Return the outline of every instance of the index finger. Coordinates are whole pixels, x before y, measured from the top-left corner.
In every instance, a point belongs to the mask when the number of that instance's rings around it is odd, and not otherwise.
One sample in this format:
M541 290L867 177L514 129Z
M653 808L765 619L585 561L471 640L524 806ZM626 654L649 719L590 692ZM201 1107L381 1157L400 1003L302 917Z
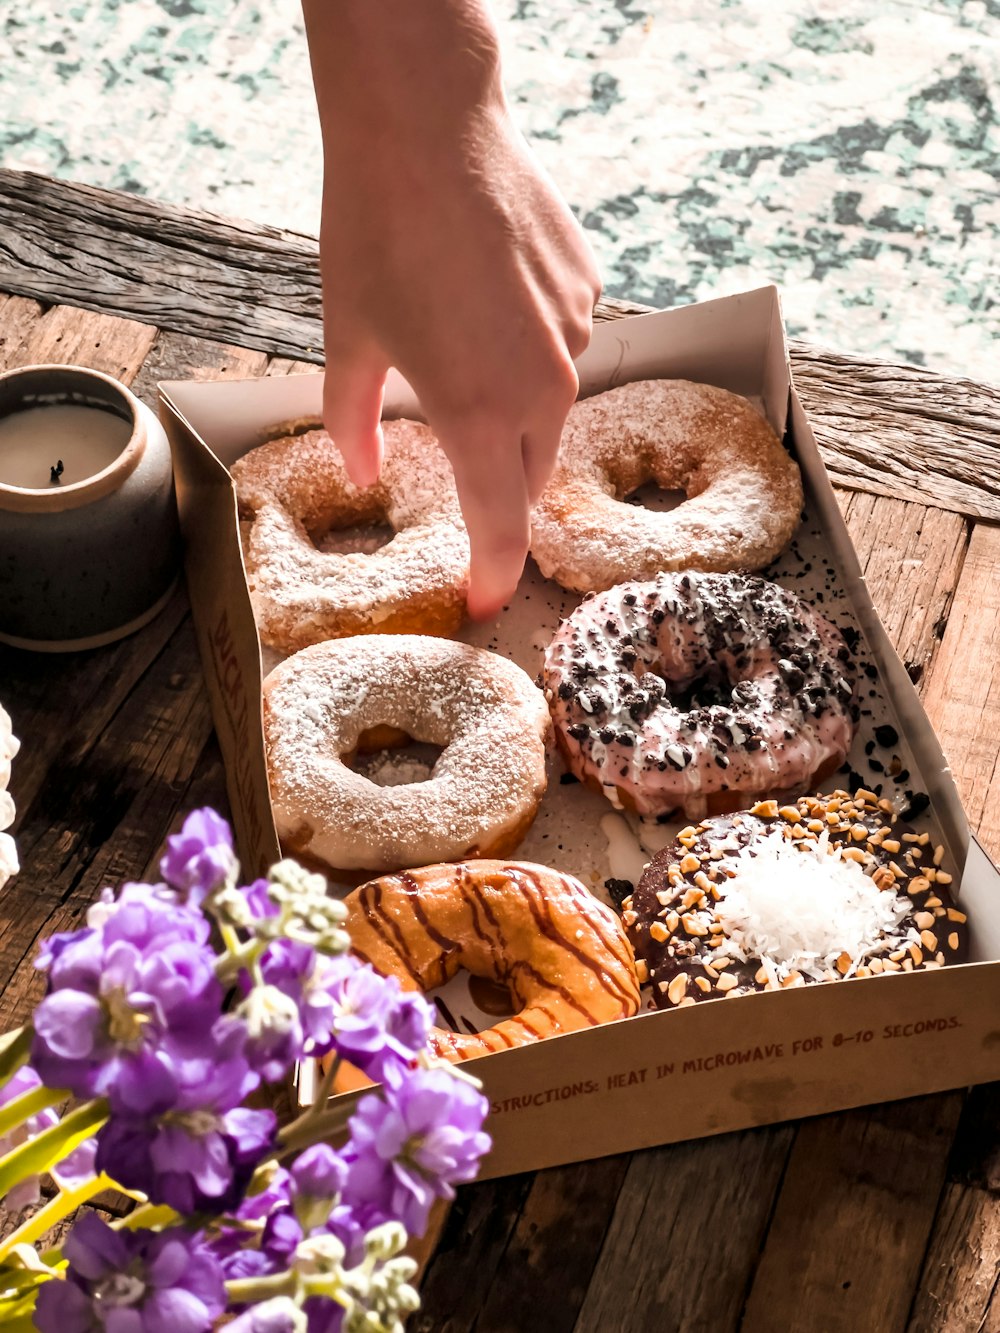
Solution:
M471 617L484 620L497 613L515 592L528 552L530 536L529 498L522 455L522 438L519 433L506 436L469 434L459 443L446 433L439 437L453 468L461 507L469 534L471 553L468 607Z

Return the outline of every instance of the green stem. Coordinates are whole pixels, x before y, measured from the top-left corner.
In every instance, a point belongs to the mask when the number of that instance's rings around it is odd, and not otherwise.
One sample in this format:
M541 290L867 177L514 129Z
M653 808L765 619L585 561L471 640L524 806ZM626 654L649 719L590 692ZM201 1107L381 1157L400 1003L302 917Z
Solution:
M312 1105L305 1114L317 1113L323 1109L329 1099L336 1077L343 1059L338 1055L331 1061L317 1087Z
M44 1173L70 1153L104 1122L108 1113L108 1103L103 1099L89 1102L71 1112L55 1125L16 1147L0 1158L0 1200L15 1185L26 1178Z
M5 1261L17 1244L33 1244L54 1226L91 1198L105 1189L114 1187L114 1182L103 1173L73 1189L61 1191L9 1235L0 1245L0 1262Z
M229 1305L242 1305L262 1302L283 1295L293 1295L297 1286L297 1275L291 1271L260 1277L231 1280L225 1284Z
M33 1029L28 1025L0 1037L0 1087L4 1086L21 1066L27 1062L33 1038Z
M38 1086L23 1093L0 1108L0 1136L5 1135L23 1124L32 1116L66 1099L70 1094L64 1090L53 1090L43 1086Z
M334 1107L324 1111L315 1111L311 1107L297 1119L284 1128L279 1134L279 1156L286 1156L318 1142L325 1142L343 1133L356 1106L357 1098L352 1097L347 1105L338 1102Z
M182 1220L177 1212L169 1206L145 1203L110 1225L117 1230L134 1230L143 1228L160 1230L178 1223Z

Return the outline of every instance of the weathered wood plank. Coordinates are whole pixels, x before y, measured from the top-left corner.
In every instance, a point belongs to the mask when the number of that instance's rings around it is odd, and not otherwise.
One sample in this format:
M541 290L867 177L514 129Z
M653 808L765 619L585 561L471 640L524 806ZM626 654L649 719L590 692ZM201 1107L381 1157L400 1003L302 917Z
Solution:
M801 1123L740 1327L741 1333L773 1333L774 1329L813 1328L829 1333L892 1333L904 1326L944 1178L947 1159L959 1119L964 1093L951 1093L856 1110Z
M576 1324L574 1333L602 1333L614 1329L711 1330L722 1333L735 1327L794 1134L794 1126L784 1125L633 1154L608 1233ZM557 1285L548 1299L557 1312L561 1293Z
M894 496L995 521L1000 520L1000 483L996 421L1000 415L1000 388L969 380L943 377L924 369L885 362L869 361L802 344L792 344L791 355L795 380L833 481L847 488Z
M321 298L315 238L20 172L0 170L0 289L44 300L129 315L161 328L313 362L322 361ZM1000 520L1000 472L995 421L1000 410L1000 388L941 376L920 368L871 361L793 343L790 356L802 396L833 478L847 488L891 495L975 516ZM607 298L597 306L597 318L615 318L647 307Z
M264 374L269 363L265 352L237 347L176 332L160 331L132 386L137 396L155 410L158 402L157 385L160 381L178 379L210 380L255 378Z
M969 1095L957 1133L946 1185L935 1222L909 1324L907 1333L996 1333L1000 1328L1000 1083L975 1088Z
M27 310L22 324L23 336L19 343L5 347L5 369L38 363L77 364L104 372L127 384L131 383L152 346L157 334L155 327L107 314L80 311L66 306L55 306L35 317L32 310Z
M6 653L0 676L25 751L30 755L42 731L20 725L22 698L30 697L35 674L46 669L54 700L81 673L89 675L91 696L102 681L113 702L80 718L80 727L90 727L89 743L79 730L67 729L67 750L55 747L42 780L29 801L21 796L21 756L13 766L11 789L19 811L17 838L23 869L6 887L0 919L0 975L7 981L0 998L0 1028L5 1030L22 1022L41 995L40 977L31 963L39 940L55 931L75 928L103 885L139 877L151 863L180 807L211 731L208 703L191 622L187 617L137 679L121 684L110 670L116 648L50 659L43 665L34 655ZM58 733L65 714L56 708L48 725ZM154 625L133 638L153 636Z
M552 1286L553 1273L558 1273L559 1302L549 1304L544 1316L545 1333L570 1333L575 1327L600 1255L618 1196L630 1164L630 1155L623 1155L537 1172L476 1326L476 1333L514 1332L539 1327L539 1294Z
M740 1333L765 1333L783 1320L801 1319L804 1326L877 1333L904 1327L935 1215L965 1094L952 1093L829 1116L801 1125L748 1301ZM931 720L942 735L941 693L959 670L952 646L961 606L981 593L990 576L979 552L978 529L967 549L964 527L955 528L955 517L894 501L852 497L846 507L847 517L875 602L903 659L928 669L919 682ZM968 686L968 710L981 709L988 692L982 672L970 663L961 669L979 681ZM1000 752L1000 725L987 723L981 742L982 754ZM971 728L954 740L954 757L967 756L976 739ZM944 643L937 642L956 586ZM977 646L966 643L962 655L978 656ZM981 614L995 620L995 611L980 602ZM970 810L974 829L982 821Z
M937 663L930 679L925 703L951 767L971 824L994 859L1000 856L1000 756L1000 528L981 524L974 527Z
M919 683L929 671L938 648L968 546L967 522L959 515L942 510L864 493L839 491L838 498L873 599L880 612L889 635L913 680Z

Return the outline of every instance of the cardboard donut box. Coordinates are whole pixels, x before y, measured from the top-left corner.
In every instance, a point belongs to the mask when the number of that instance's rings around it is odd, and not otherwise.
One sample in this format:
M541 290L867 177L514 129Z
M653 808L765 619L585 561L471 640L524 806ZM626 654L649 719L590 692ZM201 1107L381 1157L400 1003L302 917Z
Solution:
M787 581L843 626L855 626L866 705L850 762L868 787L916 807L930 802L912 822L944 845L956 897L970 924L970 961L960 965L747 995L637 1016L483 1057L471 1065L491 1102L490 1130L495 1145L481 1176L497 1176L1000 1078L1000 874L971 834L944 756L903 667L881 626L790 373L777 291L767 289L600 326L579 365L582 397L639 378L682 378L711 383L746 396L764 413L800 463L807 496L801 533L768 574ZM280 423L320 416L322 374L241 382L161 384L161 414L172 442L191 603L226 772L238 845L246 876L261 872L280 855L269 799L261 716L262 657L244 573L236 501L228 466ZM612 807L581 787L560 784L561 761L551 755L549 788L534 828L516 855L575 873L598 892L613 873L605 824ZM495 626L469 626L463 638L514 657L534 677L550 632L577 601L529 568L513 605ZM905 769L899 788L864 769L864 740L877 724L898 735L894 767ZM385 415L419 416L419 407L403 380L390 379ZM299 1097L311 1101L315 1072L309 1063L298 1072ZM854 775L839 775L824 787L859 785Z

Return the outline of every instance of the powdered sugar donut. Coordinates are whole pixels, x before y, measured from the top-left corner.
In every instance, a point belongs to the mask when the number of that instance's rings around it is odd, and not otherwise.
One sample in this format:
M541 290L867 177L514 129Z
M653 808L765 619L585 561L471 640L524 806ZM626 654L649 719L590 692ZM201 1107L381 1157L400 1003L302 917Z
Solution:
M302 650L278 666L264 681L264 722L274 815L279 837L290 852L307 854L338 870L390 870L470 857L504 855L517 845L534 816L546 785L544 744L550 725L544 698L525 673L506 658L457 642L412 635L391 635L331 641ZM406 737L443 747L428 781L382 788L350 768L355 751L395 743Z
M651 578L664 570L695 569L710 571L757 570L769 563L788 542L799 520L803 497L799 471L766 421L744 398L716 387L679 380L651 380L631 383L576 403L569 413L554 474L533 513L531 552L544 575L575 591L598 591L627 580ZM657 512L623 502L626 495L651 479L667 490L683 490L688 498L671 512Z
M648 865L633 896L623 902L624 921L658 1007L686 1006L701 1000L827 981L933 968L964 960L969 942L966 916L948 896L952 875L941 866L944 848L933 848L929 837L893 820L891 803L861 788L852 795L840 790L829 796L806 796L780 809L775 801L762 802L751 810L711 819L685 830Z
M681 809L689 819L738 808L761 795L803 788L819 781L844 761L854 733L850 653L840 632L797 596L757 576L692 573L663 575L653 582L626 584L587 598L560 627L545 654L543 677L561 748L575 776L598 786L613 802L652 817Z
M449 463L429 428L411 420L384 422L385 453L380 481L362 492L350 482L337 449L325 431L317 428L275 439L243 456L232 468L241 515L250 520L244 543L247 579L262 640L286 653L326 639L368 632L448 634L456 629L464 614L469 564L469 544ZM389 543L368 553L323 551L315 544L333 529L386 522L396 531Z

